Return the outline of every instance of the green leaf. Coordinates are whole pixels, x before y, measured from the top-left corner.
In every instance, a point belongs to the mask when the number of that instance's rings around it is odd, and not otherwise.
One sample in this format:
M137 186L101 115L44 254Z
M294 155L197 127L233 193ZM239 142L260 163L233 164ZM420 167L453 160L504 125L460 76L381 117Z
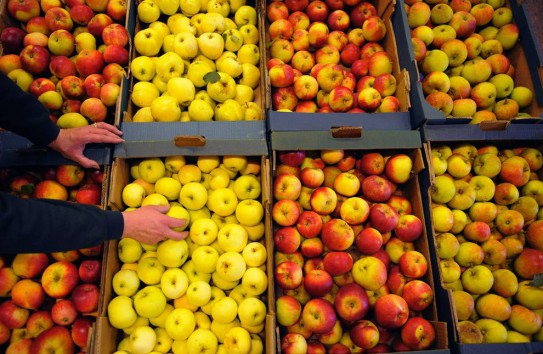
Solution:
M28 183L30 184L26 184L21 187L21 194L31 196L33 193L35 187L34 184Z
M220 80L220 74L219 74L216 72L210 72L206 74L205 74L203 78L206 83L214 83Z
M543 273L539 273L539 274L534 275L533 279L528 285L534 286L535 287L539 287L543 286Z

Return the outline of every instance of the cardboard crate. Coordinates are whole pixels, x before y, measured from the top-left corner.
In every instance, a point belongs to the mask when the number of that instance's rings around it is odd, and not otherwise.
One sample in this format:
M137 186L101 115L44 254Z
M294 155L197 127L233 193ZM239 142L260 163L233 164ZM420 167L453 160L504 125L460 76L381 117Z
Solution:
M264 79L262 72L259 86L254 89L255 102L262 108L262 120L254 121L243 121L229 122L223 121L197 122L157 122L141 123L133 122L132 118L138 109L130 99L132 88L137 81L129 71L129 77L122 93L120 112L117 116L116 124L122 127L125 141L124 145L125 155L118 155L114 157L132 157L130 151L133 143L145 142L149 144L151 149L157 146L159 150L155 156L160 156L161 149L174 143L179 147L176 137L182 134L186 135L207 137L209 135L214 136L218 132L233 139L246 139L250 142L247 148L251 149L265 146L265 134ZM127 16L127 27L133 40L134 34L148 26L138 20L136 8L140 1L135 3L129 2ZM264 67L264 53L262 37L259 37L260 59L259 68ZM258 0L249 0L246 5L254 6L258 10ZM257 26L260 35L263 30L262 22L259 17L259 22ZM131 58L138 56L133 46L131 52ZM166 21L165 17L160 19Z
M458 328L458 320L452 296L452 290L444 288L440 270L435 241L435 233L433 229L433 222L430 212L432 203L430 193L430 189L435 177L431 160L431 151L433 146L445 144L453 147L457 144L469 143L477 147L495 145L500 149L505 148L509 149L528 146L543 150L541 143L543 136L543 127L538 124L533 125L513 124L505 127L497 125L495 130L482 130L476 125L425 125L422 130L425 157L428 167L421 179L421 191L423 197L425 216L428 221L427 225L433 266L437 270L434 274L434 283L438 284L435 289L438 296L438 307L440 320L449 322L449 342L453 351L460 353L531 353L543 351L543 342L490 344L460 344Z
M308 156L318 157L318 150L331 149L344 149L357 155L372 151L379 151L385 156L397 153L404 153L409 155L413 161L413 174L402 190L404 195L412 202L413 212L425 225L425 218L420 190L420 175L425 168L422 154L420 136L417 131L365 131L363 136L358 135L356 129L345 128L342 137L334 137L331 132L316 131L294 132L271 132L271 145L273 160L272 172L274 172L278 164L278 157L281 151L304 150ZM436 339L432 349L423 351L414 351L421 353L449 353L447 333L447 324L438 317L439 309L436 299L432 304L422 312L422 316L430 321L436 331ZM427 282L435 292L434 279L434 271L431 265L431 252L427 231L423 227L423 233L415 242L415 248L425 256L428 262L428 272L421 280ZM285 329L277 326L277 347L280 352L280 341ZM276 297L281 295L281 288L275 286Z
M388 33L381 42L385 50L390 56L393 63L393 74L397 82L397 88L395 96L400 102L400 112L363 114L331 113L316 113L280 112L272 110L271 97L271 91L267 91L266 104L268 114L267 123L269 131L287 131L294 130L298 131L309 130L327 130L335 126L359 126L366 130L412 130L415 126L409 111L411 106L409 94L410 90L410 74L405 64L401 62L401 58L405 53L399 55L401 47L395 32L401 17L400 10L403 6L403 1L388 0L384 1L371 1L376 7L378 16L383 19ZM261 9L262 17L266 18L266 5L271 1L265 1ZM268 31L270 23L266 19L266 43L270 43ZM266 87L271 87L269 76L266 70ZM271 57L268 49L265 54L268 61Z
M102 279L101 294L102 299L94 333L94 341L92 345L96 348L100 348L100 352L113 353L122 335L122 331L112 327L107 316L107 307L111 299L115 296L112 286L112 278L122 265L117 255L117 241L110 241L105 253L107 258L107 268ZM129 165L132 159L116 158L112 163L111 183L108 201L108 207L113 210L124 210L121 193L124 186L129 183L130 177ZM265 235L262 241L268 251L272 247L271 228L271 219L269 207L269 161L267 157L260 155L261 169L260 174L262 189L261 202L264 207L264 217ZM261 335L266 353L275 353L273 343L275 343L275 314L271 311L273 298L268 290L262 297L267 307L267 312L264 331ZM273 263L270 251L266 263L268 271ZM268 277L268 289L273 289L273 277ZM196 155L186 156L187 159L196 159Z
M515 69L514 81L516 86L526 86L535 94L531 105L521 110L531 115L533 118L514 119L510 122L519 123L533 123L539 121L543 112L543 95L542 84L535 65L542 65L534 62L536 50L533 38L533 28L522 14L517 3L509 0L505 2L513 10L513 20L519 28L519 41L510 51L505 52ZM414 127L418 127L424 124L448 124L469 123L472 117L448 119L441 111L435 109L426 102L422 89L420 76L417 63L414 58L413 49L411 42L410 28L408 27L406 10L403 6L397 10L401 12L399 18L403 24L398 23L395 29L399 51L403 54L400 58L401 65L408 68L410 74L411 100L411 109Z

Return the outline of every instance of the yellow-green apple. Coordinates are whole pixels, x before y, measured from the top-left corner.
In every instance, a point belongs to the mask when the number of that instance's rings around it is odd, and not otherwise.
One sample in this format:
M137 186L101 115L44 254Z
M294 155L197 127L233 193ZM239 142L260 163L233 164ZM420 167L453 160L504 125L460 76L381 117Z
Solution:
M537 310L543 308L543 303L540 296L542 290L536 286L531 284L531 280L525 280L518 283L518 290L515 295L515 300L520 304L528 308L533 310Z
M516 86L513 90L510 96L510 98L516 101L521 109L526 107L529 106L533 99L533 94L530 90L523 86Z
M519 112L519 107L517 102L511 99L504 99L497 101L493 108L493 112L496 116L496 120L509 120L518 116Z
M407 19L408 21L408 25L411 29L424 25L426 25L431 18L432 11L429 5L424 2L419 3L415 3L410 6L408 15Z
M460 243L458 253L454 256L454 260L459 263L463 267L470 267L476 265L478 265L482 263L484 259L484 252L481 247L481 246L474 242L467 241Z
M462 285L467 292L474 294L483 294L489 291L492 287L494 279L493 280L492 272L486 267L482 265L476 265L466 269L461 275Z
M422 61L421 65L421 69L422 73L427 74L434 72L443 72L447 69L448 65L449 59L446 53L438 49L428 50L426 57Z
M518 40L519 36L519 29L517 25L513 23L508 23L499 28L496 34L495 39L500 42L504 50L508 50L512 49Z
M47 266L43 272L41 278L41 284L46 294L54 298L62 298L68 296L75 287L79 281L77 266L70 262L64 261L58 261Z
M496 265L501 264L506 261L507 255L507 251L505 246L499 241L495 239L489 239L482 244L482 248L485 253L485 257L484 262L489 265Z
M387 275L386 266L380 259L373 256L368 256L358 260L353 264L352 271L352 275L355 282L367 290L377 290L386 283Z
M493 292L497 294L506 298L513 296L517 293L519 286L518 280L516 276L511 270L507 269L499 269L492 272L494 279L494 283L492 287Z
M158 31L151 28L146 28L136 33L134 39L134 46L137 52L141 55L152 57L158 54L162 46L163 41L161 36Z
M405 324L409 315L409 307L405 300L400 296L393 294L385 294L378 298L375 303L374 309L374 313L377 324L385 328L399 328Z
M311 193L310 200L310 204L313 211L320 215L328 215L332 213L336 209L337 203L337 194L331 187L322 186L317 188ZM325 173L325 180L326 178L326 171Z
M476 202L487 202L491 200L494 195L496 187L494 181L490 177L483 175L475 175L470 178L468 183L474 188L476 193L475 198Z
M363 199L359 197L351 197L342 202L340 208L340 214L341 218L351 225L359 225L366 221L369 215L369 206L367 202Z

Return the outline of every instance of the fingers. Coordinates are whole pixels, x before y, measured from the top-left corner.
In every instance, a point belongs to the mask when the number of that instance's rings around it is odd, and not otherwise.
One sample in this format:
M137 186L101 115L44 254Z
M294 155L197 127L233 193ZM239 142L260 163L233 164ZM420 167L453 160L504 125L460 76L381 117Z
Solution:
M168 232L165 236L170 239L178 241L181 240L185 239L189 234L187 231L179 232L178 232L171 230L171 232Z
M110 124L109 124L102 122L100 122L96 124L96 127L101 129L106 130L113 133L117 135L122 135L122 131L120 130L116 127Z
M82 167L87 168L91 168L98 169L99 167L98 163L95 161L88 158L81 154L77 155L71 156L69 158L80 164Z

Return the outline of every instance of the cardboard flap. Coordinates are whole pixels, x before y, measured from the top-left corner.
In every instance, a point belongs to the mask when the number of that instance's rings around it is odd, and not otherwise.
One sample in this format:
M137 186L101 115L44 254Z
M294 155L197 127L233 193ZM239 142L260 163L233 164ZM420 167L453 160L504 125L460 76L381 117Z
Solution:
M479 124L480 129L483 131L501 131L506 130L510 123L510 121L484 121Z
M330 131L332 135L332 137L337 139L350 138L361 138L363 128L361 127L349 126L342 126L340 127L331 127Z
M191 135L188 135L184 136L175 136L174 138L174 142L175 146L180 147L194 147L205 146L206 142L206 138L203 136Z

